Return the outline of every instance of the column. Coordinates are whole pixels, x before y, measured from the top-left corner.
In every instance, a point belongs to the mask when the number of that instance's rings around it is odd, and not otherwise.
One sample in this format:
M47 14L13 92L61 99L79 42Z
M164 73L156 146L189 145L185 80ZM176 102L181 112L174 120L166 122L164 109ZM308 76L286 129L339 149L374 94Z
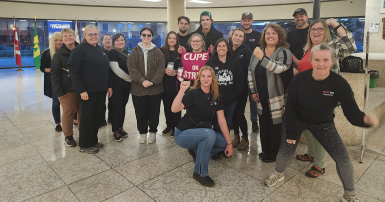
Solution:
M320 0L313 0L313 20L315 19L319 19L320 17Z
M177 20L179 16L185 16L186 14L186 0L167 0L167 24L168 32L173 31L177 32L177 34L179 30L177 24Z

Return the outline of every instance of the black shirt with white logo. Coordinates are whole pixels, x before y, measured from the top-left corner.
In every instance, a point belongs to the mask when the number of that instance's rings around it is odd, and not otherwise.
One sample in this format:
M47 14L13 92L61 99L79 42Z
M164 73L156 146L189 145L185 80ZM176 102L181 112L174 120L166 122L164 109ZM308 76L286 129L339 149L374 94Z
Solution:
M313 69L309 69L298 74L294 77L289 86L285 112L285 119L287 135L287 139L296 139L298 133L296 123L297 119L309 124L318 124L330 122L333 122L334 116L333 111L337 104L337 102L340 102L345 116L351 124L361 127L368 127L364 122L364 118L365 114L360 110L354 98L354 94L348 82L341 76L333 72L324 80L320 81L315 80L312 76Z
M287 41L290 45L290 50L298 60L301 60L304 55L304 51L303 49L306 44L307 40L307 36L309 28L309 26L303 29L297 29L297 28L291 31L287 34Z
M182 100L182 102L187 112L182 118L177 127L181 132L185 130L194 128L193 124L188 117L187 113L189 113L194 122L200 122L214 120L216 117L216 112L224 109L224 105L220 99L215 99L213 103L212 93L207 94L200 88L194 89L187 91ZM213 110L215 114L212 120Z
M244 44L248 45L253 52L255 48L259 46L259 42L262 35L260 32L253 30L251 33L247 34L246 33L246 38Z

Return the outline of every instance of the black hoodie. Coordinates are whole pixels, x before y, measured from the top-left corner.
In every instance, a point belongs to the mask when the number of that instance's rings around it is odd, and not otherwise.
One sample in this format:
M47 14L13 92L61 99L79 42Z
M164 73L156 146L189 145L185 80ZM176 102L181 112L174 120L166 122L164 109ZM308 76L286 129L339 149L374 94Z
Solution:
M218 39L223 38L223 34L217 30L215 29L213 25L211 25L210 31L205 35L202 30L203 30L203 27L201 26L194 32L192 34L198 33L202 35L205 41L206 47L206 49L207 51L210 46L210 45L215 46L215 44Z
M248 81L247 83L248 69L249 65L251 56L252 56L253 52L250 48L249 45L243 44L241 44L237 49L232 52L232 57L237 58L240 63L242 67L243 73L244 87L247 92L248 90Z
M229 104L239 99L238 97L244 88L244 84L245 82L241 64L237 58L231 57L231 53L228 51L225 64L218 59L218 54L213 55L206 64L207 65L213 68L216 74L217 80L218 80L219 92L222 98L224 104Z

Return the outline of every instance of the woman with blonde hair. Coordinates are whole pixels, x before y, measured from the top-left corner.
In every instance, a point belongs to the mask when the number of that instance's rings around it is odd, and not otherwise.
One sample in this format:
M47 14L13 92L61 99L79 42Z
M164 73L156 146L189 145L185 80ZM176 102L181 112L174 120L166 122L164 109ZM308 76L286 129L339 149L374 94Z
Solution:
M63 43L62 39L61 34L60 32L54 32L51 37L50 41L49 42L49 48L43 51L41 58L41 65L40 69L44 74L44 94L48 97L52 98L52 112L56 126L55 125L55 129L58 133L62 131L60 114L60 103L58 98L55 93L53 87L52 89L51 76L51 60L56 51L61 47Z
M225 151L225 155L229 157L233 154L233 149L229 132L224 114L224 105L220 98L217 79L214 70L208 66L204 66L199 71L193 86L186 92L190 85L190 81L184 81L181 83L180 90L173 103L171 108L172 112L177 113L186 108L186 113L181 120L179 124L175 129L175 141L180 147L187 148L195 163L193 178L204 186L213 186L216 184L208 175L209 158L220 152ZM223 133L212 130L213 120L216 116L218 118L218 122L222 132Z

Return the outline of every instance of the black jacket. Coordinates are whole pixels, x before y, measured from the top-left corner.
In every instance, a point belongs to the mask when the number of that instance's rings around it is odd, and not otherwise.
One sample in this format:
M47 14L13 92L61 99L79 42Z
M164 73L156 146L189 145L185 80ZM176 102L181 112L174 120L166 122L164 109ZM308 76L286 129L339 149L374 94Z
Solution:
M178 89L180 85L180 83L178 79L177 81L177 76L168 76L165 72L163 79L163 84L164 94L176 94L178 93ZM170 52L168 58L165 58L165 68L167 68L169 62L173 62L174 64L174 70L177 70L181 63L180 55L176 58L175 54L172 54ZM164 54L164 47L161 47L160 49Z
M232 57L237 58L240 63L242 67L243 72L244 86L245 90L248 91L248 84L247 80L248 72L248 68L250 63L250 59L253 53L253 52L248 45L244 44L241 44L237 49L232 52Z
M51 62L50 49L47 49L43 51L41 58L41 64L40 69L44 74L44 95L48 97L52 98L52 90L51 75L49 72L45 72L45 69L50 69L51 67Z
M225 63L220 61L217 54L213 55L206 64L214 69L218 81L219 91L224 104L229 104L239 99L238 97L244 88L244 84L245 82L241 64L236 58L232 57L230 53L228 52Z
M210 46L210 45L215 46L216 41L221 38L223 38L223 34L216 29L215 29L213 25L212 25L209 32L205 35L202 30L204 28L201 26L194 32L192 34L198 33L202 35L205 41L206 47L206 49L207 51Z
M68 74L69 68L67 64L69 60L70 55L72 51L67 48L64 43L63 43L62 47L56 52L52 60L51 71L51 79L52 85L57 96L60 97L64 95L69 92L73 92L72 87L72 81ZM79 43L75 42L75 46L79 45L77 44Z

